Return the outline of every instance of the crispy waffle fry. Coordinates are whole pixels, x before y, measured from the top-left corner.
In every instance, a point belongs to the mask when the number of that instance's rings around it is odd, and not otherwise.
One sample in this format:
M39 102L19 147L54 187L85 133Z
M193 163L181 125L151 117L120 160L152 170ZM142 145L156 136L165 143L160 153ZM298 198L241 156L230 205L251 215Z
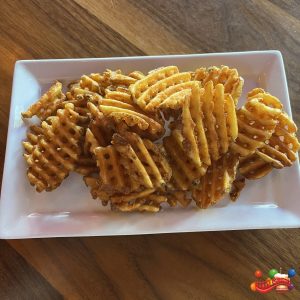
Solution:
M117 88L117 89L113 91L108 89L105 90L105 98L110 99L116 100L127 103L132 105L134 104L132 99L131 94L128 89L124 88Z
M161 208L161 204L167 201L167 197L162 195L156 194L154 189L149 189L142 192L133 194L128 196L115 197L111 197L112 203L112 209L124 212L142 211L147 212L158 212Z
M184 94L188 91L192 89L195 89L195 87L200 87L200 86L199 82L191 81L186 81L190 78L190 74L187 75L186 73L180 73L180 76L184 75L182 79L183 83L179 82L174 85L173 84L161 91L153 98L149 104L147 104L146 109L148 111L154 111L158 109L158 108L163 110L171 108L172 109L177 109L181 106L182 102L182 99L184 99Z
M80 87L83 89L87 90L91 92L100 93L100 88L98 82L96 81L92 78L86 75L83 75L80 80Z
M138 133L142 134L142 131L145 131L145 134L153 137L153 139L156 139L163 135L165 131L163 125L158 121L142 112L138 109L131 105L117 100L108 99L104 99L100 101L99 108L103 115L110 118L114 120L116 124L124 123L134 131L139 128Z
M145 139L141 139L138 135L134 133L127 132L122 135L114 134L112 142L121 156L121 161L128 175L140 186L147 188L155 188L162 189L170 179L171 175L171 169L163 154L156 145L149 140Z
M259 179L265 176L271 172L273 168L271 163L265 161L256 153L254 153L246 157L241 157L240 160L239 167L239 171L245 178L254 180L255 179Z
M231 95L234 102L236 105L241 95L244 82L243 78L239 76L237 69L231 69L227 66L222 66L219 68L214 66L209 68L200 68L196 70L194 76L194 80L199 80L204 86L208 81L212 81L214 85L223 84L224 88L224 92Z
M208 150L208 146L202 121L202 115L200 99L200 88L198 82L186 82L168 89L166 94L170 96L165 99L160 105L163 109L181 109L180 117L170 124L172 138L166 140L166 148L174 162L179 159L182 162L185 160L180 157L179 158L169 144L177 145L181 150L183 157L187 155L190 167L184 168L183 174L189 175L185 179L187 185L190 185L193 180L205 173L207 167L210 163L210 158ZM181 163L174 170L174 176L179 175L178 179L181 183L176 183L183 187L184 185L182 181L184 176L180 175L184 163ZM177 86L181 86L181 87L177 93ZM175 91L173 94L171 90ZM185 172L189 169L188 173ZM192 168L194 171L191 172Z
M171 181L176 188L180 190L187 190L194 182L196 180L202 175L202 169L195 167L194 163L186 154L182 147L182 143L179 143L177 139L172 135L164 138L163 141L164 147L168 156L172 170L172 174Z
M117 192L128 193L134 188L129 183L130 178L126 177L123 166L120 161L120 156L115 147L115 146L110 145L105 147L97 147L94 151L98 167L100 171L100 187L102 191L112 194Z
M39 119L43 121L44 120L48 117L55 114L57 110L58 109L65 98L65 96L62 92L62 84L58 81L56 81L45 94L43 94L41 98L36 102L29 107L26 112L24 112L21 114L23 118L30 118L36 115Z
M42 129L37 130L35 126L32 134L39 134L37 138L30 137L28 142L23 142L24 147L29 154L23 154L28 165L27 175L30 183L35 186L38 192L52 190L59 186L65 177L68 176L69 172L74 169L81 152L79 145L80 140L82 137L83 131L82 127L76 126L78 115L74 110L74 106L71 104L67 104L64 109L59 109L56 116L47 117L47 121L42 121ZM33 145L30 141L34 140Z
M93 135L98 144L96 145L104 147L110 144L110 142L115 131L115 127L111 120L107 119L103 114L98 108L97 106L90 102L87 105L91 115L91 121L89 125L89 127L90 131L87 131L87 133L86 137L88 138L87 142L91 142L91 134ZM96 144L94 140L93 144L95 149ZM92 154L93 152L93 148L91 152Z
M260 148L256 150L257 155L266 162L271 164L275 168L282 168L287 166L291 166L297 157L297 152L299 151L300 145L295 133L297 130L296 124L290 119L286 113L281 113L278 118L278 123L275 128L275 130L270 139L265 141L264 145Z
M193 198L197 205L201 208L206 208L217 203L225 194L230 192L233 180L235 179L238 162L238 156L227 153L217 161L213 161L211 166L208 169L206 174L200 179L200 183L195 187L192 194Z
M258 88L249 93L248 99L245 105L237 111L237 115L239 130L238 136L235 142L231 144L232 151L241 155L242 156L247 156L255 152L255 150L265 145L265 141L269 139L272 135L278 122L277 118L281 113L282 105L278 99L264 92L262 93L257 93Z
M206 136L209 149L210 156L212 160L218 160L222 155L228 151L229 144L235 140L238 134L237 125L237 120L233 100L230 95L224 95L224 88L222 84L217 84L214 89L213 81L208 81L201 91L201 100L203 104L202 108L203 112L203 123L205 127Z
M191 79L190 73L186 72L187 73L179 73L178 67L172 66L168 66L170 67L166 67L151 71L148 75L132 84L129 88L133 96L134 100L137 104L139 106L143 109L147 110L147 106L159 93L163 91L170 86L182 83Z

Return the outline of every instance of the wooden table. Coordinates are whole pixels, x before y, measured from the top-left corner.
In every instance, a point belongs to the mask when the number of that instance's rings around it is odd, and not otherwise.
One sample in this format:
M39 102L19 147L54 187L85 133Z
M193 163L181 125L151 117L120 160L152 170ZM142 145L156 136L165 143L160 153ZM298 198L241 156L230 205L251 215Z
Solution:
M213 52L276 49L281 50L285 62L294 117L299 127L300 123L300 58L300 4L298 0L206 1L155 1L84 0L46 1L40 0L9 1L1 0L0 5L0 83L0 131L1 158L0 173L2 175L14 62L21 59L94 57ZM282 299L274 292L264 296L250 292L249 285L255 278L253 274L256 269L261 269L265 274L272 267L287 269L293 266L300 273L300 238L296 229L286 230L267 230L174 234L124 237L68 238L0 241L0 299L58 299L64 297L71 299L262 299ZM294 279L296 290L285 295L285 299L300 299L300 275Z

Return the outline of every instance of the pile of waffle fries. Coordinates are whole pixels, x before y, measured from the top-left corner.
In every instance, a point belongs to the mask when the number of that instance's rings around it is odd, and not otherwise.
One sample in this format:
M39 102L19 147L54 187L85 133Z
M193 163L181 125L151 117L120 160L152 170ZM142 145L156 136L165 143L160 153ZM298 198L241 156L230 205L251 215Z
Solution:
M71 172L80 173L93 198L99 198L104 206L109 204L113 210L129 212L134 211L158 212L162 208L162 204L172 207L179 205L186 207L193 201L199 208L206 208L214 204L228 194L235 200L245 184L245 179L258 179L268 174L274 167L278 169L289 166L295 161L300 145L296 136L297 127L284 111L281 102L275 97L260 88L256 88L249 92L244 106L237 108L244 82L236 70L226 66L205 68L200 68L190 72L180 72L177 66L168 66L152 70L146 75L139 71L123 74L120 70L84 75L78 80L69 84L68 90L64 95L61 82L56 81L47 92L22 115L23 119L35 116L40 119L40 125L31 125L27 134L27 140L23 142L25 151L24 156L28 167L27 174L30 184L34 186L38 192L55 190Z

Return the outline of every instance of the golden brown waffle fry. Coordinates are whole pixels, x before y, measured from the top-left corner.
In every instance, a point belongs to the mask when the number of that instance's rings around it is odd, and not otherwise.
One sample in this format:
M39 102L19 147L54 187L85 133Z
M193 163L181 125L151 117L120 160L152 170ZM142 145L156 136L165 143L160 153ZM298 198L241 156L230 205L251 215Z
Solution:
M100 101L99 108L103 115L110 118L114 120L116 124L124 123L134 131L138 128L139 129L138 134L145 130L145 134L153 137L153 139L156 139L163 135L165 131L163 125L151 117L146 115L146 114L139 111L138 109L131 105L117 100L105 99Z
M195 167L194 163L186 154L180 143L178 141L173 135L164 138L163 141L164 147L168 156L172 170L172 174L171 181L175 188L182 190L187 190L193 183L196 180L202 175L202 169Z
M67 100L72 100L81 99L80 97L89 95L90 96L89 101L94 102L92 103L96 104L98 100L99 99L103 98L98 93L89 91L89 90L81 88L80 86L78 87L77 85L73 85L71 89L66 93L66 96ZM76 107L76 100L74 104ZM78 97L79 96L79 99Z
M229 153L227 153L217 161L213 161L211 166L207 170L206 174L201 178L199 183L194 189L192 195L193 199L200 208L206 208L217 203L225 194L230 192L232 183L236 176L236 171L238 163L238 157Z
M30 118L36 115L39 119L43 121L44 120L48 117L55 114L57 110L58 109L65 98L65 96L62 92L62 85L63 84L58 81L56 81L45 94L43 94L41 98L36 102L29 107L26 112L21 113L22 117L25 118Z
M266 162L271 164L275 168L282 168L287 166L291 166L297 157L297 152L299 151L300 145L295 133L296 133L297 129L296 125L290 117L285 113L281 113L278 118L278 123L275 128L275 130L270 139L265 141L264 145L260 148L256 150L257 155Z
M147 109L146 107L158 94L166 89L171 86L182 83L191 79L190 73L186 72L187 73L180 73L177 67L173 66L170 66L154 70L148 73L148 75L134 83L129 88L132 94L134 100L137 104L139 106L143 109Z
M219 68L214 66L209 68L200 68L196 70L194 76L194 80L199 80L204 86L208 81L212 81L215 87L219 83L224 86L224 92L231 95L234 102L236 105L241 95L244 82L243 78L239 76L237 69L231 69L227 66L222 66Z
M265 145L265 141L269 139L272 135L278 122L277 119L281 112L282 105L278 99L266 93L256 93L258 89L255 89L249 93L248 99L245 105L237 111L237 115L239 130L238 136L235 142L231 144L231 149L242 156L247 156L255 152L255 150Z
M182 151L192 163L193 167L196 171L194 172L202 176L205 172L207 167L210 163L210 158L208 150L208 146L202 121L202 115L200 99L200 88L198 83L194 81L195 82L188 82L173 86L167 89L165 94L169 96L163 100L159 107L163 109L180 109L181 113L170 125L171 133L173 142L180 147ZM180 88L176 87L180 86Z
M158 212L161 208L161 203L166 202L168 197L162 195L154 194L155 189L149 189L142 192L123 197L111 197L112 201L112 209L124 212L142 211L149 212Z
M217 84L214 89L212 81L208 81L205 85L203 89L201 89L201 96L203 116L203 123L205 127L205 130L210 156L212 160L218 160L222 155L228 151L229 144L235 140L238 134L236 113L235 112L234 103L232 97L224 94L224 86L221 84Z
M100 88L98 82L93 79L90 77L86 75L83 75L80 80L80 87L83 89L87 90L91 92L100 93Z
M127 75L122 74L121 70L111 71L113 70L107 70L102 73L103 74L97 73L93 73L86 77L92 79L90 80L86 78L86 84L83 85L89 90L92 91L94 90L102 95L104 95L106 89L116 90L116 88L121 87L127 87L131 84L132 84L142 77L142 73L137 71L130 73L127 77ZM98 91L97 91L97 84L99 88Z
M123 165L128 176L130 176L135 183L146 188L163 188L170 179L171 175L171 169L167 161L157 146L147 139L141 139L136 133L125 132L122 136L116 133L113 137L112 143L121 156L121 162Z
M239 169L239 171L245 178L254 180L255 179L259 179L265 176L271 172L273 168L271 164L263 160L257 153L254 153L249 156L240 158Z
M94 151L98 167L100 171L100 187L102 191L112 194L118 192L125 193L129 193L134 188L130 184L130 178L126 177L123 166L120 161L120 156L114 146L110 145L105 147L97 147Z
M74 106L71 104L67 104L64 109L59 109L56 116L47 117L47 121L42 122L42 127L43 131L39 130L40 134L32 146L30 141L22 143L29 154L23 154L28 165L28 169L27 173L30 183L35 186L37 191L40 192L44 190L49 191L54 189L59 186L65 177L68 176L69 172L74 169L81 152L79 144L83 134L83 130L82 127L77 126L78 115L74 110ZM33 130L37 130L35 126Z
M112 91L108 89L105 90L105 98L110 99L116 100L127 103L132 105L134 104L132 99L131 94L129 91L129 90L117 88L117 90L113 91Z
M178 109L181 105L183 97L184 99L184 94L188 91L196 87L196 86L200 87L200 83L195 81L186 81L190 78L190 74L182 73L180 73L180 77L183 74L182 83L180 82L163 89L147 104L146 109L148 111L154 111L158 109L158 108L163 110L171 108L172 109Z
M107 119L99 109L97 106L90 102L87 105L91 115L91 121L89 125L90 132L87 131L88 138L91 137L91 133L93 135L99 146L105 147L105 146L109 145L113 135L115 131L115 127L111 120ZM97 143L93 142L94 147L95 149L96 144ZM90 138L87 142L91 142ZM90 152L93 153L93 150Z
M134 71L130 73L129 72L128 76L133 78L137 80L139 80L145 77L145 76L142 72L138 71Z

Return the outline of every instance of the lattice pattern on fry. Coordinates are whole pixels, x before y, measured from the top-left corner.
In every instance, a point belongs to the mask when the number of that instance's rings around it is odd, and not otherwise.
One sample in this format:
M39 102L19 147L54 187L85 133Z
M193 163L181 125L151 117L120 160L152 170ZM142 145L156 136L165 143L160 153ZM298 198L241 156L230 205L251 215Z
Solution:
M278 99L264 92L256 93L262 89L255 89L249 93L247 102L242 108L237 111L237 115L239 130L238 136L235 142L231 144L231 149L242 156L247 156L255 152L255 150L265 145L265 141L269 139L272 135L278 122L277 118L281 113L282 105Z
M55 114L57 110L58 109L65 98L65 96L62 92L62 85L63 84L58 81L56 81L45 94L43 94L41 98L36 102L29 107L26 112L24 112L21 114L23 118L30 118L36 115L39 119L43 121L44 120L48 117Z
M31 134L39 133L37 139L29 138L29 141L22 143L28 154L23 154L28 165L27 175L30 183L35 186L37 191L40 192L44 190L49 191L54 189L59 186L65 177L68 176L69 172L75 168L76 162L81 154L81 150L79 144L83 134L83 128L77 125L78 114L74 110L74 106L71 104L67 104L64 109L59 109L56 116L47 117L47 121L42 121L42 130L40 129L38 133L35 126ZM33 145L30 141L34 141Z
M141 139L136 133L125 132L122 136L118 134L114 134L112 142L121 157L120 160L124 167L126 172L138 186L142 186L146 188L151 188L162 189L170 179L171 175L171 169L165 157L158 147L149 140L145 139Z
M182 143L179 143L175 136L173 135L164 138L163 141L164 147L168 156L172 170L172 174L171 181L175 188L182 190L187 190L199 177L203 175L202 168L196 168L193 161L188 157L182 147Z
M141 72L135 71L127 75L122 74L121 70L111 71L113 70L105 70L102 74L98 73L92 73L89 75L81 78L80 85L81 87L90 91L100 93L98 94L104 95L106 89L114 90L119 87L127 87L143 77L143 75Z
M275 128L275 130L269 140L265 141L264 145L256 151L260 158L266 162L271 164L275 168L282 168L287 166L291 166L297 158L297 152L299 151L300 145L295 133L296 133L297 129L296 125L290 117L285 113L281 113L278 118L278 123Z
M154 189L150 189L142 192L133 194L129 196L115 197L111 197L112 203L112 209L124 212L131 212L135 211L146 212L158 212L161 208L161 204L167 201L167 197L163 195L155 194Z
M254 180L255 179L259 179L265 176L271 172L273 168L271 164L265 161L256 153L255 153L246 157L242 157L240 158L239 169L240 174L244 176L245 178Z
M107 89L105 91L105 98L110 99L116 100L127 103L132 105L134 104L132 99L131 94L127 88L123 88L119 87L115 90L111 90Z
M212 81L214 85L221 84L224 86L224 92L231 95L234 102L236 105L241 95L244 82L243 78L239 76L237 69L231 69L227 66L222 66L219 68L214 66L209 68L200 68L195 71L194 76L194 80L199 80L204 86L208 81Z
M151 102L159 93L163 91L169 87L188 81L190 81L191 77L190 73L186 72L187 73L179 73L178 67L172 66L166 67L151 71L148 75L143 78L139 80L134 84L132 84L129 88L136 103L143 109L147 109L147 105L151 103Z
M172 109L177 109L181 106L183 97L184 99L184 94L197 86L200 87L199 82L195 81L186 81L190 78L190 74L184 73L179 73L178 76L181 75L183 83L179 82L179 83L175 82L175 83L166 88L161 90L151 101L146 107L146 111L154 111L158 109L162 109L163 110L171 108Z
M128 193L132 190L134 190L134 187L131 186L130 181L131 178L128 178L125 174L124 169L121 163L120 158L121 158L114 145L110 145L105 147L97 147L94 151L98 167L100 171L100 186L101 190L110 194L110 195L117 192L124 193ZM137 190L137 186L135 187Z
M213 81L208 81L201 91L201 96L203 116L203 120L210 156L212 160L218 160L222 155L228 151L229 144L235 140L238 134L237 119L233 99L229 94L225 95L224 92L224 86L221 84L217 84L214 89Z
M165 131L163 125L152 117L147 115L132 105L117 100L107 99L102 99L100 102L99 108L103 115L110 118L114 120L116 124L124 123L134 131L137 131L140 135L144 131L146 135L152 136L154 140L163 135Z
M217 161L213 161L211 166L208 169L205 175L201 178L199 183L194 189L192 195L193 199L200 208L206 208L217 203L225 194L230 192L233 180L235 179L238 162L238 157L227 152L224 156Z
M112 121L106 118L105 118L104 114L100 111L98 107L92 103L88 103L87 106L90 112L91 116L91 121L89 125L89 127L90 131L87 130L86 137L88 138L87 142L91 142L91 134L93 135L98 144L98 146L102 146L103 147L109 145L113 135L115 131L115 127ZM93 144L95 149L96 144L94 140ZM93 148L91 152L92 154L93 152ZM86 143L85 146L86 148Z

